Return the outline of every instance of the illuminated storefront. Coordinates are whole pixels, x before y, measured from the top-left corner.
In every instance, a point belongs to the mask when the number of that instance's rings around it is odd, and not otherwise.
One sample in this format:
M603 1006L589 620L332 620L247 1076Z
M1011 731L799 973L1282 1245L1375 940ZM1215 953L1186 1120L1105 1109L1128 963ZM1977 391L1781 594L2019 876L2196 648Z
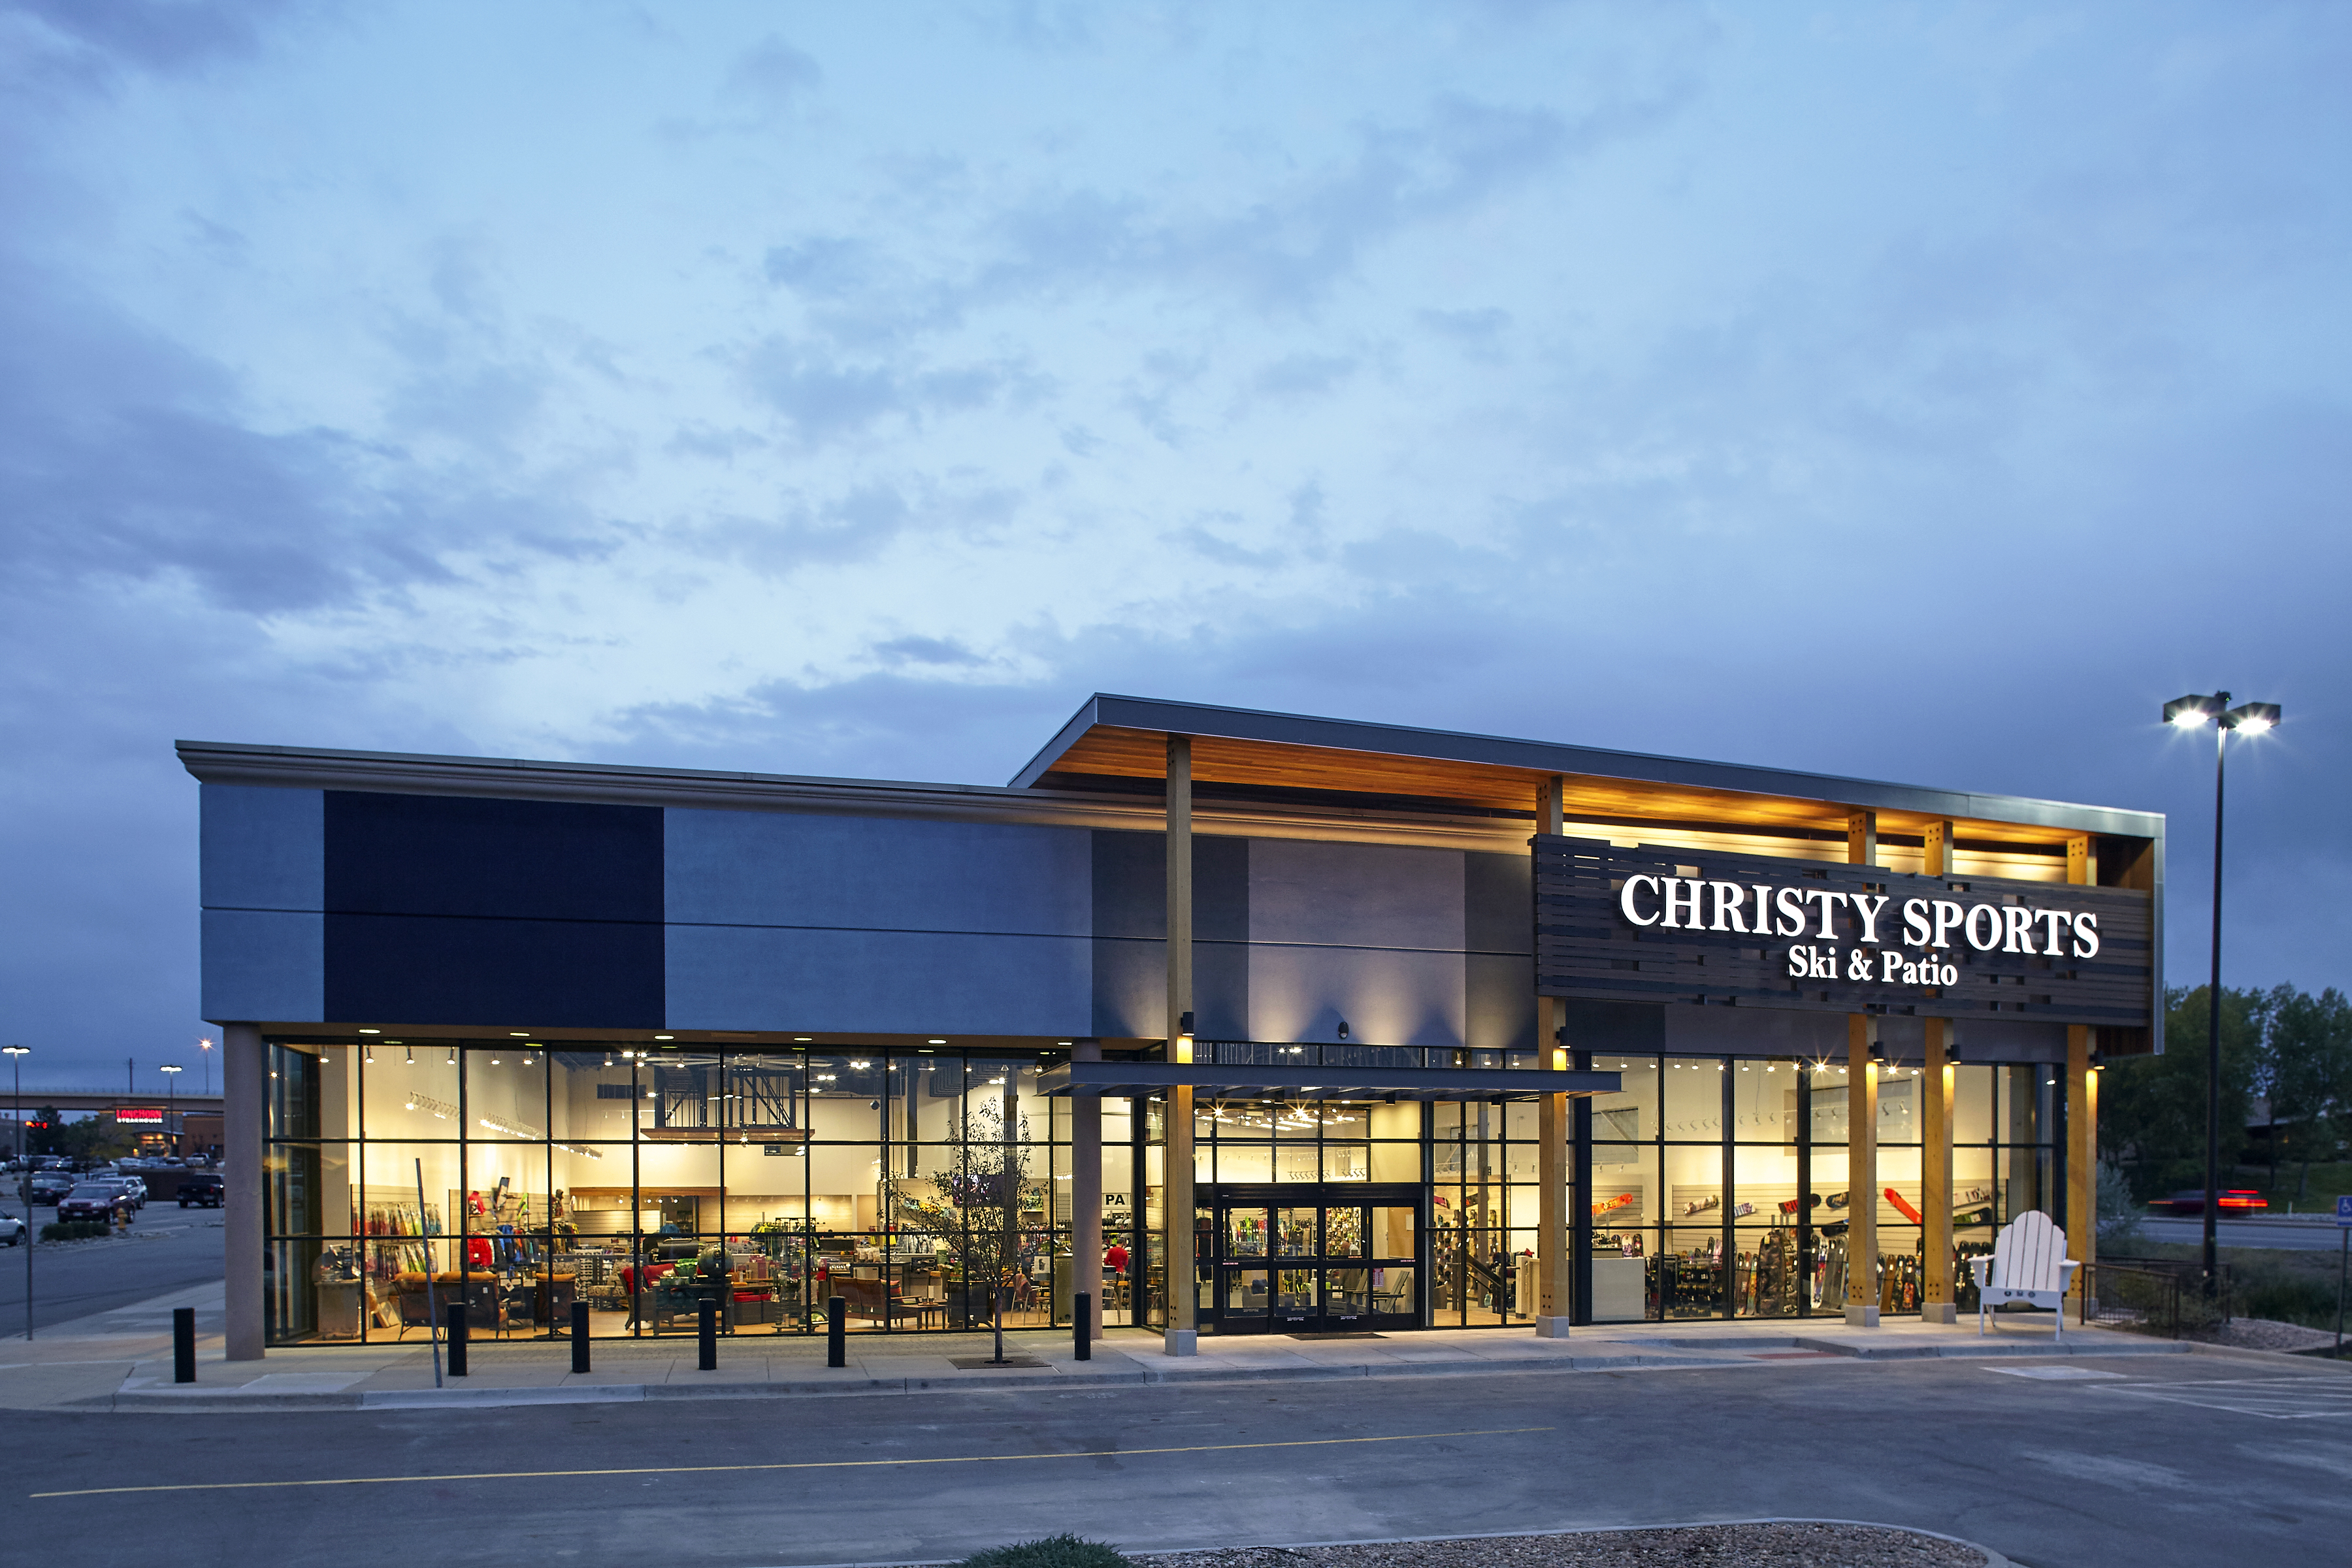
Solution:
M1001 1301L1010 1326L1065 1329L1083 1292L1107 1326L1156 1329L1177 1354L1199 1333L1346 1332L1737 1317L1948 1315L1965 1300L1964 1258L2016 1213L2086 1214L2097 1061L2155 1047L2161 817L1340 722L1097 697L1008 787L993 789L184 743L204 793L205 1014L226 1028L231 1349L417 1336L437 1291L465 1302L478 1338L561 1335L583 1302L597 1336L690 1333L708 1299L730 1333L811 1334L837 1297L855 1332L920 1333L977 1327Z

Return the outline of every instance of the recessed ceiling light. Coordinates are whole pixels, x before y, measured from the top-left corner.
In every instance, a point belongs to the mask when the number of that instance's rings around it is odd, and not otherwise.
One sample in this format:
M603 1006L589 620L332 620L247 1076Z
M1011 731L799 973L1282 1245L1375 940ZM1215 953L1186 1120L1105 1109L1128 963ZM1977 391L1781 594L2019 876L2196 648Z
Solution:
M927 1042L932 1046L941 1046L948 1043L946 1039L942 1038L931 1038Z
M509 1031L510 1037L528 1037L529 1031Z
M381 1031L377 1029L368 1028L362 1028L356 1031L363 1035L380 1035Z
M674 1036L664 1034L653 1036L653 1039L665 1041L673 1039Z
M794 1043L811 1043L813 1040L813 1037L794 1037Z

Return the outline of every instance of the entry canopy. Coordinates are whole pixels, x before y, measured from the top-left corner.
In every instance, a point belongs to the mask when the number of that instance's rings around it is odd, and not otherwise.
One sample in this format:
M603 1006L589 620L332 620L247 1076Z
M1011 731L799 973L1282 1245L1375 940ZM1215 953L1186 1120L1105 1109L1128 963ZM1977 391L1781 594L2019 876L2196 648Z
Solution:
M1177 1087L1191 1087L1196 1094L1214 1098L1278 1098L1300 1100L1510 1100L1562 1093L1580 1098L1620 1091L1619 1072L1442 1068L1339 1068L1129 1061L1074 1061L1040 1073L1037 1092L1049 1097L1147 1097Z

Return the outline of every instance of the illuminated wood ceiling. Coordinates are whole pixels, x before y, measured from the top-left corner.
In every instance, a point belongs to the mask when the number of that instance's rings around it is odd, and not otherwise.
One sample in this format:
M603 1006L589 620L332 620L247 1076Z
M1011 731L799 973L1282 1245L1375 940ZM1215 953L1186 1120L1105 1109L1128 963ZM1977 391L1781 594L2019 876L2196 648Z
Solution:
M1196 783L1457 804L1479 809L1532 813L1539 783L1552 774L1539 769L1197 733L1192 740L1192 773ZM1689 784L1564 773L1564 813L1570 820L1616 818L1844 834L1849 805L1833 800L1715 789ZM1038 784L1075 784L1087 778L1163 779L1165 773L1166 733L1115 725L1088 725L1037 777ZM1958 837L1973 840L2049 847L2063 844L2067 834L2050 826L1973 816L1955 822ZM1880 808L1877 826L1882 835L1924 834L1934 816Z

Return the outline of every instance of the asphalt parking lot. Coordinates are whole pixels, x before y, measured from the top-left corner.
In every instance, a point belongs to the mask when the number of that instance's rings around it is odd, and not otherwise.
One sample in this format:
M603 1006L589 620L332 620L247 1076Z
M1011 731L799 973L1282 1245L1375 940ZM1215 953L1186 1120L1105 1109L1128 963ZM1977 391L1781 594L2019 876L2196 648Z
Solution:
M127 1236L79 1242L33 1244L34 1331L148 1300L183 1288L221 1279L224 1268L222 1216L219 1211L152 1202L140 1211ZM23 1337L26 1327L26 1255L21 1248L0 1247L0 1339ZM55 1217L53 1210L43 1205L35 1209L33 1234ZM21 1205L5 1204L5 1212L22 1215Z
M139 1417L44 1411L20 1419L18 1461L0 1489L22 1529L71 1536L78 1563L151 1563L163 1539L174 1563L241 1563L257 1552L286 1563L817 1564L950 1559L982 1546L1070 1529L1139 1549L1492 1532L1765 1517L1832 1517L1921 1527L1988 1543L2031 1568L2333 1561L2352 1526L2352 1375L2275 1357L2170 1356L2005 1363L1808 1359L1737 1369L744 1401Z

